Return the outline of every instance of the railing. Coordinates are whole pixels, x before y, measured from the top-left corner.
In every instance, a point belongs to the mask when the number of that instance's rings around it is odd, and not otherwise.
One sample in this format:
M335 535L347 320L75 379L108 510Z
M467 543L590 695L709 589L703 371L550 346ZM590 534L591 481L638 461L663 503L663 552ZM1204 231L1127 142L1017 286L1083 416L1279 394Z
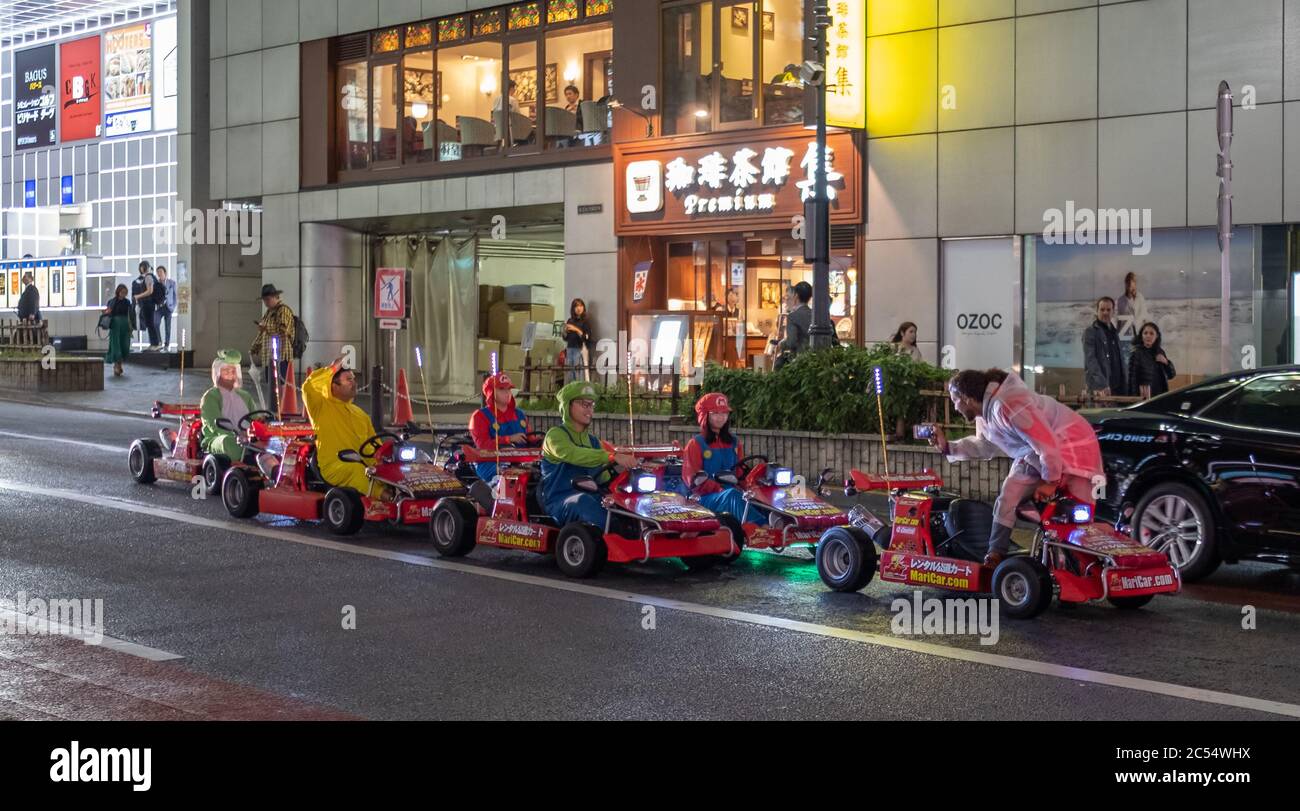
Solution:
M523 399L553 396L574 375L574 379L583 379L602 385L609 397L619 397L621 405L620 413L626 409L628 372L607 369L603 372L598 371L595 364L577 365L533 363L526 358L523 373L522 385L516 396ZM681 376L671 362L632 367L632 396L634 413L661 413L666 402L669 414L678 414L683 394ZM645 408L650 403L656 404L653 408ZM687 393L693 391L692 387L687 387Z
M12 320L0 320L0 345L9 348L34 350L38 351L49 344L48 321L35 322Z

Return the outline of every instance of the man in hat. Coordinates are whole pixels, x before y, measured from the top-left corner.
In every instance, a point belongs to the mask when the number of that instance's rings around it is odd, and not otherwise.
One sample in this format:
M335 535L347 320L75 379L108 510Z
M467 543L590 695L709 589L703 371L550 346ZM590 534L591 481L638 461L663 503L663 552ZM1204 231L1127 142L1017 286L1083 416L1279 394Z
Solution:
M485 406L471 415L469 429L476 448L481 450L496 449L498 441L503 445L521 445L527 442L528 421L525 413L517 408L513 394L515 387L507 374L503 372L485 379L482 389ZM477 476L484 481L490 481L496 475L497 465L493 462L481 462L476 465Z
M593 477L599 485L608 482L612 475L607 468L611 463L624 468L635 467L636 459L628 453L618 453L589 433L597 394L593 385L585 381L573 381L556 393L563 424L548 430L543 443L541 466L543 507L561 525L574 521L580 521L604 528L607 513L597 495L579 490L574 484L575 479L585 476Z
M331 364L316 370L306 378L302 388L303 398L309 420L316 433L316 450L318 467L324 480L332 485L348 487L375 498L387 498L386 487L373 483L367 474L367 469L374 466L378 448L372 447L369 454L362 453L361 444L377 433L370 416L353 402L357 392L356 376L352 369L344 368L342 355ZM344 450L355 450L366 460L364 465L341 460L338 453Z
M217 420L225 418L235 427L244 416L256 409L252 396L242 388L241 352L231 349L220 350L212 365L213 386L201 398L201 413L202 423L201 446L205 452L224 456L233 461L243 458L243 450L234 431L217 426Z
M261 300L267 310L256 324L258 332L251 346L252 365L259 368L250 370L251 374L263 376L271 395L262 398L267 410L275 412L277 399L276 383L283 384L294 340L294 312L281 298L282 292L273 284L264 284L261 291Z

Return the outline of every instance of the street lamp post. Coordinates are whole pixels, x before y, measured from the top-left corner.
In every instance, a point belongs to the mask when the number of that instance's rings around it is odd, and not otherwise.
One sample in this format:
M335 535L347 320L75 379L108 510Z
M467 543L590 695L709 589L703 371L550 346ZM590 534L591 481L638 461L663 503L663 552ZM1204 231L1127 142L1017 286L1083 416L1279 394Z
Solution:
M811 347L815 349L828 347L832 344L833 330L830 320L830 303L829 280L830 205L828 185L826 87L827 38L826 33L832 22L827 3L817 3L813 8L813 27L815 43L815 62L821 68L816 90L817 103L816 140L817 163L814 190L814 223L809 224L814 230L815 249L813 263L813 316L809 334Z

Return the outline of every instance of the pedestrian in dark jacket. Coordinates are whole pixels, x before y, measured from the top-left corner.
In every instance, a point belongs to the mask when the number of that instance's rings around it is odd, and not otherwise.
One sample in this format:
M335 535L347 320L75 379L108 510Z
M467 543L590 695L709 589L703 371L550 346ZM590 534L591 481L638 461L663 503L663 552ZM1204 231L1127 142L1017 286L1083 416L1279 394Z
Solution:
M1102 297L1096 303L1096 319L1084 332L1082 336L1085 362L1085 385L1088 390L1103 396L1121 396L1126 394L1127 383L1117 329L1113 321L1115 304L1111 297Z
M586 380L586 356L590 351L592 340L592 331L584 299L575 298L571 301L570 316L565 323L563 336L566 345L565 364L568 368L566 375L566 383L580 379Z
M17 317L19 321L30 322L41 322L39 306L39 292L34 283L34 278L31 273L27 273L22 276L23 289L17 307Z
M777 358L773 368L780 368L798 353L807 350L810 345L810 330L812 323L812 311L808 304L812 297L813 291L811 285L802 281L787 289L787 310L785 338L777 344Z
M1146 322L1141 328L1133 341L1133 350L1129 362L1128 389L1131 393L1148 399L1169 390L1168 381L1176 375L1175 367L1168 358L1161 344L1162 337L1158 326L1152 322Z

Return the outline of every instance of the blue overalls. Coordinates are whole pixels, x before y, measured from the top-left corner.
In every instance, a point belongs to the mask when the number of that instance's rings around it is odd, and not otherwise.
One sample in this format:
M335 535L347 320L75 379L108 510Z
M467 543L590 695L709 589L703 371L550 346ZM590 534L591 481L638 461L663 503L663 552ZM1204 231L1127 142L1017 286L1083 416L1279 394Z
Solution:
M573 483L576 478L583 476L595 477L605 469L605 465L588 468L581 467L565 462L552 462L544 456L541 461L542 495L543 506L551 517L561 525L574 521L580 521L597 526L604 532L608 512L601 506L601 496L578 490ZM598 438L589 434L588 438L592 449L602 449ZM578 443L567 426L561 426L574 444Z
M504 437L527 432L527 418L525 413L517 408L515 410L515 419L498 424L491 408L484 406L480 412L486 417L488 424L490 437ZM489 482L496 476L498 467L497 462L480 462L475 465L476 473L480 479ZM502 442L502 446L511 447L508 443ZM483 451L491 448L483 448Z
M725 471L733 471L738 462L735 446L711 447L703 435L698 435L693 439L700 447L702 459L702 470L712 476ZM744 516L746 504L740 489L723 485L723 490L699 496L697 500L701 505L715 513L729 513L739 520ZM755 510L751 508L748 520L756 520Z

